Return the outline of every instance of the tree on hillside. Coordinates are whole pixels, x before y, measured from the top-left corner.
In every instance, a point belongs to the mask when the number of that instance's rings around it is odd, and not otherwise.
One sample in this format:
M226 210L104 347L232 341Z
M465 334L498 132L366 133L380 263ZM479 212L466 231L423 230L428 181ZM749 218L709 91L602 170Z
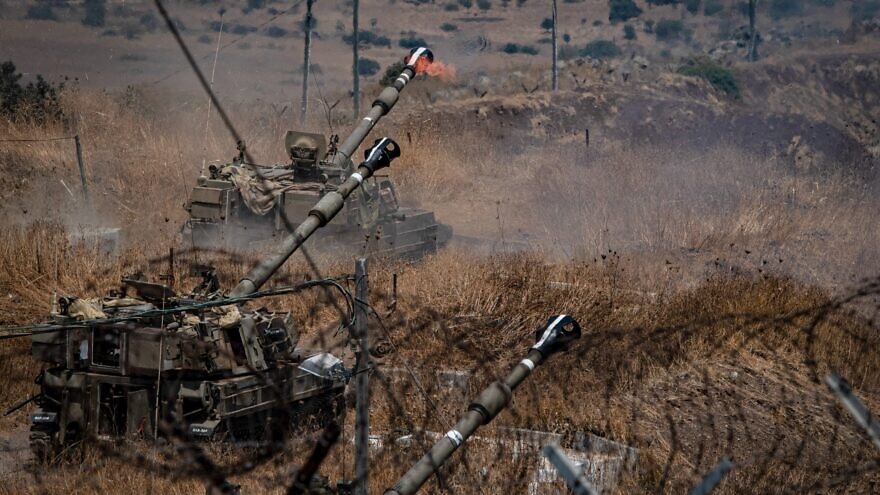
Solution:
M620 21L624 22L631 18L635 18L642 14L642 10L637 5L634 0L609 0L610 11L609 14L609 22L614 23Z
M23 76L17 72L16 67L12 61L7 61L0 64L0 117L11 119L24 115L38 122L43 122L49 119L60 118L62 114L58 93L63 88L63 84L57 86L47 81L39 74L35 81L23 86L20 82Z
M105 25L106 9L106 0L85 0L83 3L85 14L81 22L86 26L97 27L102 27Z

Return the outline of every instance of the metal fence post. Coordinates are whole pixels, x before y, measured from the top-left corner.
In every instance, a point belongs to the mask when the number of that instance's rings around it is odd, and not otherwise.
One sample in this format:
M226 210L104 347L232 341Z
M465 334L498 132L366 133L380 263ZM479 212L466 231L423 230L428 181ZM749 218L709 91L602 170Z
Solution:
M358 345L355 373L356 392L355 459L355 482L354 495L368 495L369 432L369 374L368 309L369 288L367 266L367 259L358 257L355 264L355 329Z

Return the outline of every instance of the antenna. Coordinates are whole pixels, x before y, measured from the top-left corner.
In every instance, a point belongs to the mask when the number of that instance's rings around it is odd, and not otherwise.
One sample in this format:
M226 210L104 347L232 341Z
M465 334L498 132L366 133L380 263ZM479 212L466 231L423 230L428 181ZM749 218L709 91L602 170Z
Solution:
M220 50L220 46L224 24L223 23L223 16L225 12L225 8L221 8L218 12L220 16L220 24L211 75L210 84L209 86L212 91L215 78L215 73ZM212 100L209 95L208 102L205 131L203 146L203 161L200 173L200 176L204 176L204 172L206 163L207 145L209 130L210 117L212 106Z

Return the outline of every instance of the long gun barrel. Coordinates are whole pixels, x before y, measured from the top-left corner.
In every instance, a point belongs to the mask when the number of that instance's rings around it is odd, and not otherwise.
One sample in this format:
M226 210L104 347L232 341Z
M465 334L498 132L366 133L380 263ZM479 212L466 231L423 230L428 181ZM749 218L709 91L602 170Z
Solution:
M389 165L391 160L400 154L398 146L391 139L385 138L376 141L373 147L365 153L366 159L351 176L334 191L328 193L313 207L308 216L290 235L286 236L277 250L251 270L230 292L230 297L244 296L257 291L314 232L328 223L342 208L344 201L352 191L377 170ZM431 64L435 58L428 48L420 47L412 50L406 61L405 67L396 80L379 94L368 113L339 147L332 159L332 165L345 169L345 165L381 118L391 110L396 103L402 90L412 78L426 66Z
M565 315L559 315L549 318L547 324L536 331L536 342L528 354L509 374L504 380L494 382L481 393L475 401L470 404L466 413L453 428L442 438L391 488L385 491L385 495L411 495L417 492L421 487L454 452L482 425L488 424L495 416L509 404L514 390L531 374L534 369L545 361L549 356L565 349L568 344L581 336L580 326L572 317Z

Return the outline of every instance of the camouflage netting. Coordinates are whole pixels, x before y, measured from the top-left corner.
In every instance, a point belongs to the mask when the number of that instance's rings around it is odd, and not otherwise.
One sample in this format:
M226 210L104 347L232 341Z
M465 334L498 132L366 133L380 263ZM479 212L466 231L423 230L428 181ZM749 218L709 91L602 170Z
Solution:
M252 171L240 166L230 165L222 169L221 176L231 181L240 192L243 200L248 209L258 215L265 215L274 208L278 197L288 190L316 191L320 189L320 185L316 183L294 183L292 169L290 174L274 179L259 176Z

